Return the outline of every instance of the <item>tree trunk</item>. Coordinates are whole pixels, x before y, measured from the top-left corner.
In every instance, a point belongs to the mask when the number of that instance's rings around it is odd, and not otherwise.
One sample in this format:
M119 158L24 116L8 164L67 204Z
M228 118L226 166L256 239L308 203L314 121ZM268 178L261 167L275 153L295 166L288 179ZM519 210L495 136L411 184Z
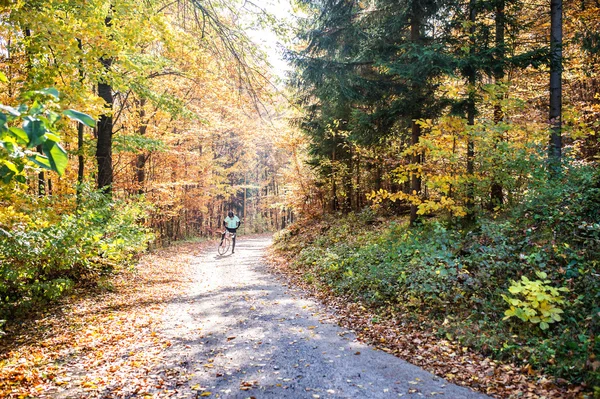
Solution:
M339 206L337 195L336 176L335 170L336 166L336 162L337 136L334 130L333 142L332 159L331 180L332 188L331 211L334 212L338 210Z
M78 125L78 138L77 143L78 163L77 186L76 191L77 205L79 206L81 199L83 185L84 179L84 162L85 162L83 150L84 142L84 127L83 123L79 122ZM80 83L84 84L83 83L84 79L84 72L82 63L83 55L82 53L79 62L79 73ZM78 47L81 52L83 51L81 39L77 38Z
M360 165L361 161L360 153L359 152L357 156L356 167L356 188L355 192L356 198L356 210L358 211L361 209L362 205L361 201L362 195L361 185L361 181L360 177L361 171Z
M411 28L410 38L412 43L416 43L420 42L420 35L421 23L419 10L418 9L418 1L413 1L412 5ZM419 144L421 133L421 127L418 123L418 119L422 116L417 114L418 115L413 115L412 121L411 138L411 146L416 146ZM422 181L420 172L413 170L411 178L410 194L413 195L419 196L421 192L421 185ZM417 219L417 205L411 202L410 209L410 225L412 226ZM411 158L411 163L416 166L421 164L422 159L420 152L415 151ZM419 91L419 89L415 83L412 90Z
M550 102L549 117L551 128L548 157L549 159L549 168L551 177L555 178L560 174L561 164L561 160L562 138L561 134L562 126L562 30L562 0L551 0L551 29L550 46L551 50L550 71Z
M98 84L98 94L105 101L106 113L101 116L98 124L97 133L97 140L96 157L98 165L97 187L108 195L111 196L111 186L113 182L112 147L113 124L112 111L114 102L111 85L107 82L105 77L105 81ZM103 58L99 61L101 61L107 75L112 64L112 58ZM112 23L111 17L105 18L105 24L108 28Z
M84 181L84 169L85 161L83 152L84 140L84 126L82 123L78 123L78 139L77 143L78 153L78 176L77 174L78 189L77 187L78 198L80 198L82 185Z
M46 184L45 175L43 171L38 172L38 196L41 197L46 196L47 192L46 191ZM36 148L38 153L43 154L42 150L43 151L41 146L37 146Z
M476 86L476 79L475 68L473 64L472 65L475 51L475 27L476 15L475 0L471 0L469 6L469 17L470 25L469 29L470 45L469 54L471 58L471 65L468 66L467 74L468 84L467 122L468 126L474 126L475 122L476 106L475 102ZM468 182L467 185L467 197L466 201L467 213L467 220L474 220L474 214L474 143L472 135L472 128L467 134L467 165L466 169Z
M419 196L421 192L421 184L422 180L419 172L413 170L411 179L410 194ZM421 126L414 119L412 123L411 142L411 146L416 146L419 142L421 134ZM411 202L410 211L410 225L413 225L417 218L417 205ZM415 150L412 156L411 163L416 166L421 164L421 154Z
M344 182L344 189L345 193L344 204L344 208L343 210L345 214L349 213L353 210L352 205L352 201L354 196L353 189L353 184L352 173L353 169L352 154L348 161L350 166L345 170L350 171L343 176Z
M497 86L503 82L505 74L504 69L505 47L505 0L497 0L495 16L495 31L496 63L494 67L494 82ZM491 210L503 204L504 201L502 185L493 178L490 189L490 200L489 209ZM501 123L504 117L502 106L500 102L504 97L504 93L500 90L500 94L497 99L498 103L494 107L494 123L497 124ZM504 140L501 133L496 139L496 141Z
M136 156L136 177L138 188L138 194L143 194L145 191L145 179L146 181L145 166L148 155L141 153ZM145 119L145 107L146 99L142 98L138 103L139 107L138 115L140 119L140 124L138 132L141 136L144 136L147 130L147 122Z
M39 171L37 179L38 196L42 197L46 195L46 186L45 175L43 171ZM26 53L26 63L27 79L28 83L32 81L31 75L32 63L32 55L28 46L25 51ZM30 38L31 36L31 31L28 27L24 31L25 37ZM36 150L39 154L43 154L43 150L41 145L36 146Z
M103 83L98 83L98 91L99 95L106 103L106 113L101 116L98 124L97 135L97 140L96 157L98 165L97 188L110 195L113 178L112 155L112 144L113 124L112 111L113 101L112 88L109 84ZM107 70L110 61L103 61Z

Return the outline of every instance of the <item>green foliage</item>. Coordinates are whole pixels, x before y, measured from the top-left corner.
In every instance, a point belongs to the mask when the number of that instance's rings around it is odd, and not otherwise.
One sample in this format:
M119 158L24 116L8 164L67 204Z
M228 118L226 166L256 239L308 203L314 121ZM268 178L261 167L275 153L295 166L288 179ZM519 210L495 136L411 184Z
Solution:
M74 214L56 215L52 212L37 208L33 217L29 221L10 224L10 230L0 227L0 317L12 315L18 311L26 310L37 304L54 300L70 290L76 283L93 282L102 276L126 265L140 252L144 250L152 235L148 229L140 225L140 221L146 217L147 206L142 202L109 202L103 195L89 192L84 201ZM8 219L4 213L0 226L8 224Z
M512 295L524 297L522 299L514 298L503 294L502 297L511 307L505 313L505 320L511 317L515 316L523 321L538 324L541 329L545 330L549 328L549 324L563 320L560 315L565 312L557 305L562 305L566 303L560 293L569 291L567 287L555 288L550 285L551 281L547 279L547 274L543 272L536 272L536 274L541 280L529 280L526 276L522 276L520 281L513 281L508 290Z
M62 175L65 170L68 160L67 153L60 144L60 138L57 132L61 114L53 110L53 101L59 101L59 92L51 88L42 90L25 93L24 97L32 101L30 106L22 104L16 108L0 105L0 180L6 184L15 181L25 184L26 178L26 169L34 166L54 171ZM66 110L61 113L71 119L93 127L96 123L90 116L74 110ZM7 80L2 73L0 80ZM40 150L35 152L36 147Z
M305 278L344 296L350 296L371 306L387 310L390 306L427 316L438 332L501 359L524 362L571 381L600 385L600 374L590 366L600 354L600 282L596 277L600 271L600 238L597 233L600 220L600 174L592 167L581 165L567 167L561 181L555 184L541 180L512 212L489 219L482 218L468 229L453 221L427 220L412 229L387 217L352 215L346 217L330 216L306 226L293 226L278 236L275 247L294 255L293 266L304 273ZM528 322L518 325L503 317L511 314ZM530 280L522 275L532 275L537 272L538 280ZM505 314L507 301L515 309Z
M161 140L154 139L139 135L119 135L114 138L114 144L113 148L115 153L124 152L132 152L134 153L146 151L151 152L164 152L167 147Z

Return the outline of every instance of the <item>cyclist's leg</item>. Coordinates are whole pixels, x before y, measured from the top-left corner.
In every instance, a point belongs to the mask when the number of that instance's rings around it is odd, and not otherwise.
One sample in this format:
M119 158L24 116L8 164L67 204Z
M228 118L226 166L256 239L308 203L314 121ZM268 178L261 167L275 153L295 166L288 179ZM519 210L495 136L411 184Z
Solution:
M235 251L236 238L237 236L236 230L235 230L231 233L233 233L232 242L232 253L236 252Z
M221 236L221 240L220 244L221 246L225 237L226 232L224 231Z

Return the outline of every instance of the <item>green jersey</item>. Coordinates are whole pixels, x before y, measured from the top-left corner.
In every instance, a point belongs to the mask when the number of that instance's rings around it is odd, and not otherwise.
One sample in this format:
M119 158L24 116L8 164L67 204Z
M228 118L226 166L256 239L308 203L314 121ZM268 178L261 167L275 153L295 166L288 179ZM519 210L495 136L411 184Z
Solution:
M238 226L240 222L240 220L237 215L234 215L231 219L228 215L224 220L226 227L232 229L236 229Z

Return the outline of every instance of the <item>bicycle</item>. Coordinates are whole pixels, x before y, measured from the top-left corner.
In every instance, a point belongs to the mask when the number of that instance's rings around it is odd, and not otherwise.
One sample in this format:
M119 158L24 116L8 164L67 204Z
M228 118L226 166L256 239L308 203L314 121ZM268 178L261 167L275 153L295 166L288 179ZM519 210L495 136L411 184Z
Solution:
M226 254L231 246L232 240L235 239L236 234L228 231L225 232L225 236L223 239L219 244L217 250L218 250L218 254L222 256Z

